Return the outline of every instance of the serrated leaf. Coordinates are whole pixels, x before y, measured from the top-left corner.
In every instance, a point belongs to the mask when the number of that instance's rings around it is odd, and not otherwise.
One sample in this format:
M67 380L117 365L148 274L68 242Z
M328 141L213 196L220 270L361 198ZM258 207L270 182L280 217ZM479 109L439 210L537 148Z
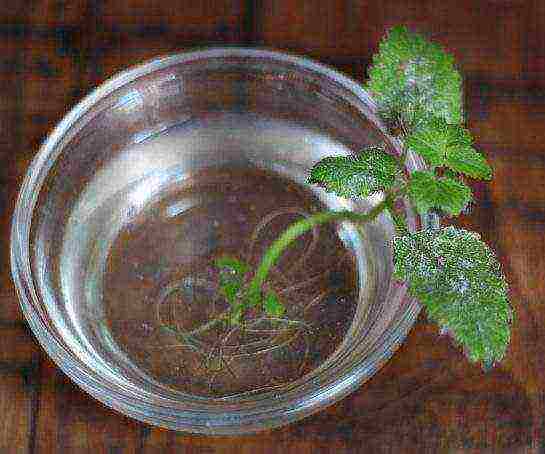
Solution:
M449 123L459 123L461 119L461 92L462 78L454 66L452 56L448 54L439 46L424 39L421 35L409 32L406 27L394 27L389 32L386 38L381 42L378 53L374 55L372 65L368 72L369 80L366 86L372 93L385 120L395 120L400 116L402 122L414 127L420 120L429 116L439 116Z
M445 177L438 179L441 195L438 208L439 208L451 215L459 215L466 207L472 199L472 193L470 188L460 181L456 179L448 177Z
M443 171L443 176L449 177L454 179L458 178L458 174L454 171L453 170L448 168L444 168Z
M492 169L488 164L484 156L469 146L462 146L458 147L454 147L448 150L446 156L446 164L452 169L476 179L483 179L490 180L492 177Z
M460 146L471 146L472 139L468 131L460 125L454 125L446 123L444 119L438 117L434 117L426 121L422 127L408 136L405 140L405 144L407 147L425 158L426 162L432 166L445 166L448 149Z
M443 166L445 162L445 158L443 150L439 148L434 146L430 146L430 143L421 136L417 137L414 134L406 138L405 143L406 147L424 158L427 164L433 167Z
M408 185L408 194L416 209L420 214L424 214L437 205L440 198L440 189L434 174L428 171L414 171L411 175Z
M472 196L470 188L458 180L450 177L437 178L431 171L414 171L411 176L408 186L408 193L417 210L420 214L424 214L434 208L439 209L450 215L459 215L471 200Z
M490 179L492 171L483 155L472 148L472 139L468 131L460 125L447 124L444 119L434 118L426 122L423 127L409 135L405 140L405 144L408 148L422 156L431 167L447 166L456 172L463 173L473 178Z
M374 193L388 189L393 185L398 168L395 158L387 153L380 147L370 147L361 151L358 155L327 157L315 164L311 171L308 183L313 184L319 184L329 192L333 192L342 197L366 197Z
M410 294L418 299L425 307L429 317L436 322L459 343L463 346L470 359L488 366L502 359L505 354L510 337L510 326L513 316L507 295L508 288L500 266L493 252L480 238L478 234L450 226L442 229L414 232L395 239L394 244L395 277L407 282Z
M268 292L264 299L263 304L265 311L269 316L274 317L279 317L283 315L285 311L285 307L280 301L275 293L271 292Z

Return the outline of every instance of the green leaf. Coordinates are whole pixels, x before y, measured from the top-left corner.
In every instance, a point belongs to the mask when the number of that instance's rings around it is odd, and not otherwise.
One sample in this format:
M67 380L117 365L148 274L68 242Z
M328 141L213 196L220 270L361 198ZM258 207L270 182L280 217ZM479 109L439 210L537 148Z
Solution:
M492 169L488 164L484 156L469 146L462 146L458 147L455 147L448 150L446 156L447 165L452 169L476 179L483 179L490 180L492 177Z
M394 239L394 247L395 277L407 282L410 295L419 299L426 309L428 316L442 327L442 331L449 333L455 341L461 344L471 360L489 366L499 361L504 357L510 338L510 326L513 316L507 295L508 287L495 255L476 233L450 226L442 229L419 231Z
M411 175L408 185L408 194L420 215L427 212L438 205L441 197L440 188L434 174L428 171L414 171Z
M423 127L409 135L405 141L405 145L412 150L424 157L427 163L433 166L441 166L445 165L447 152L451 147L464 146L470 146L473 141L468 131L459 125L448 124L444 119L437 117L433 117L427 121Z
M458 216L472 200L472 194L471 189L459 180L448 177L437 179L441 194L439 205L438 207L448 214Z
M381 42L378 53L374 55L372 65L368 72L369 78L366 88L371 92L385 121L401 122L413 129L423 120L430 116L442 117L448 123L459 123L462 119L462 78L454 66L453 57L445 52L439 45L427 41L421 35L409 32L406 27L399 26L391 29L385 39Z
M447 166L455 171L469 176L473 178L490 179L492 174L492 170L483 155L472 148L472 139L468 131L460 125L447 124L443 118L431 118L423 127L409 135L405 140L405 144L408 148L422 156L431 167Z
M246 309L244 304L238 304L233 306L229 315L229 323L232 325L239 325Z
M439 209L450 215L459 215L471 200L472 196L470 188L458 180L450 177L437 178L432 171L414 171L411 176L408 186L408 193L418 212L423 214L434 208Z
M403 213L399 213L396 209L394 204L394 200L390 200L387 205L387 209L391 216L395 229L397 235L402 235L408 232L409 230L406 219Z
M443 168L443 176L449 177L451 178L456 179L458 178L458 174L454 171L448 168Z
M388 189L393 185L398 169L396 158L386 153L382 147L369 147L361 151L359 155L327 157L318 162L312 169L308 182L312 184L319 184L329 192L333 192L342 197L364 197Z
M237 304L238 295L243 285L245 276L249 272L250 268L249 265L236 258L227 255L217 258L214 262L215 266L220 269L219 284L219 293L224 296L231 306Z
M238 259L231 256L225 255L215 259L214 263L216 267L222 270L225 270L233 272L238 275L242 276L249 272L250 268L248 264L245 263Z
M219 291L227 300L231 305L235 304L237 295L241 288L242 284L242 280L226 280L220 283Z
M390 210L390 212L396 231L398 235L404 234L409 231L407 223L404 216L399 214L392 210Z
M265 310L268 315L272 317L279 317L283 315L285 311L285 307L283 305L279 300L277 295L273 292L268 292L264 299L263 304Z

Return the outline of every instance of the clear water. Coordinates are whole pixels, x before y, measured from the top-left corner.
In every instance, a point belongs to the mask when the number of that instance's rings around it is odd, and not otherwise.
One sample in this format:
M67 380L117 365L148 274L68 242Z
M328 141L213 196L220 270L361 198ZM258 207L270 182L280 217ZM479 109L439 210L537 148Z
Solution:
M288 311L284 318L299 322L293 326L282 320L258 320L260 314L247 314L252 323L245 331L221 324L201 332L200 328L227 308L227 303L216 295L218 275L212 264L215 257L229 253L256 266L265 247L292 222L315 211L326 209L366 209L372 201L367 200L358 205L306 185L305 181L312 164L326 155L350 153L343 144L312 129L295 126L279 120L264 120L248 115L224 114L204 120L191 120L160 132L136 136L134 145L120 151L97 171L79 194L62 229L58 277L65 308L50 307L56 323L82 357L102 365L105 373L119 373L195 395L224 396L283 386L320 366L337 347L348 331L362 293L376 291L377 283L368 286L367 261L370 255L365 242L350 223L325 226L304 235L283 257L271 275L270 284L279 294ZM176 326L183 337L163 329L162 325ZM366 239L376 236L379 244L385 244L379 229Z

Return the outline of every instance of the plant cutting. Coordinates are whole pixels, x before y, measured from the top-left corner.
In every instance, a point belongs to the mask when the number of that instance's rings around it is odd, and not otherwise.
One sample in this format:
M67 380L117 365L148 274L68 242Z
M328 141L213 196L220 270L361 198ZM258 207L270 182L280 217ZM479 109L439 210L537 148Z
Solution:
M400 201L407 200L420 216L435 213L444 218L453 218L468 210L473 200L469 179L490 180L493 171L483 154L474 147L472 136L465 126L462 111L462 79L455 67L453 58L439 46L402 27L395 27L389 31L373 60L365 86L376 102L379 115L390 133L402 143L401 153L394 153L381 144L367 147L350 156L329 156L316 163L310 170L307 182L343 198L363 198L374 196L380 199L367 213L357 213L350 210L316 212L294 223L272 242L254 269L241 258L227 255L216 258L215 265L219 272L216 295L228 302L228 309L189 332L164 322L164 328L194 349L199 349L198 336L213 328L222 327L223 338L213 352L203 351L204 365L210 375L229 368L229 355L223 347L236 332L268 333L267 349L294 341L313 329L303 320L289 317L281 294L270 286L270 278L284 252L306 233L322 225L342 221L352 221L365 236L365 225L386 211L390 215L397 231L392 244L395 278L405 283L410 294L420 302L429 318L438 324L441 332L449 335L463 350L470 361L481 363L486 369L501 361L509 344L513 312L508 299L508 286L494 253L477 233L451 226L410 231L403 213L399 208ZM426 169L407 172L405 162L409 153L418 155L426 162Z
M507 287L496 257L477 235L454 227L439 227L438 221L469 210L472 178L490 179L492 169L475 147L461 120L461 78L443 50L402 28L395 28L382 43L363 89L357 82L310 59L265 50L229 48L182 53L148 62L103 84L70 112L45 142L27 173L14 211L11 247L12 271L23 311L40 343L62 370L91 395L129 416L171 429L212 434L238 434L276 427L298 420L340 399L370 378L401 344L422 308L471 358L487 367L501 360L507 348L513 314L507 298Z

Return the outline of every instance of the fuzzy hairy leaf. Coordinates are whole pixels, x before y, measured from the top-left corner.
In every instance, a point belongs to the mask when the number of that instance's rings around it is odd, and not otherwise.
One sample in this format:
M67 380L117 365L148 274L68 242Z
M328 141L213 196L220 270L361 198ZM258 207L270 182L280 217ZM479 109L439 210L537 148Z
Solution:
M432 171L414 171L411 176L408 186L408 193L417 210L420 214L424 214L432 209L439 209L450 215L459 215L466 207L471 200L472 196L470 188L457 179L450 177L437 178Z
M460 146L458 147L454 147L448 150L446 156L446 162L449 167L454 170L476 179L483 179L490 180L492 177L492 169L488 164L484 156L469 146Z
M436 322L458 342L463 346L470 360L490 366L504 357L510 338L510 325L512 318L512 311L507 297L508 287L495 255L476 233L450 226L441 229L419 231L395 238L394 245L395 277L407 282L410 294L418 299L426 309L429 317Z
M388 189L393 185L398 168L395 158L387 153L380 147L368 147L356 155L327 157L318 162L312 169L308 180L309 184L319 184L329 192L333 192L342 197L364 197Z
M451 147L460 146L471 146L472 142L472 138L467 130L458 124L448 124L444 119L437 117L433 117L427 121L419 130L414 132L405 139L405 145L425 158L428 163L433 166L445 166L447 150Z
M423 119L429 116L439 116L449 123L458 123L462 120L461 95L462 80L459 72L455 69L453 57L445 52L439 45L427 41L421 35L409 32L406 27L398 26L391 29L385 39L381 42L378 53L374 55L372 67L368 70L369 78L366 86L371 91L383 118L388 122L400 122L412 129Z
M460 125L448 124L443 118L434 118L426 122L424 126L411 134L405 139L405 144L408 148L422 156L431 167L447 166L454 171L479 179L490 179L492 175L492 169L487 163L485 157L472 147L472 138L468 131Z

